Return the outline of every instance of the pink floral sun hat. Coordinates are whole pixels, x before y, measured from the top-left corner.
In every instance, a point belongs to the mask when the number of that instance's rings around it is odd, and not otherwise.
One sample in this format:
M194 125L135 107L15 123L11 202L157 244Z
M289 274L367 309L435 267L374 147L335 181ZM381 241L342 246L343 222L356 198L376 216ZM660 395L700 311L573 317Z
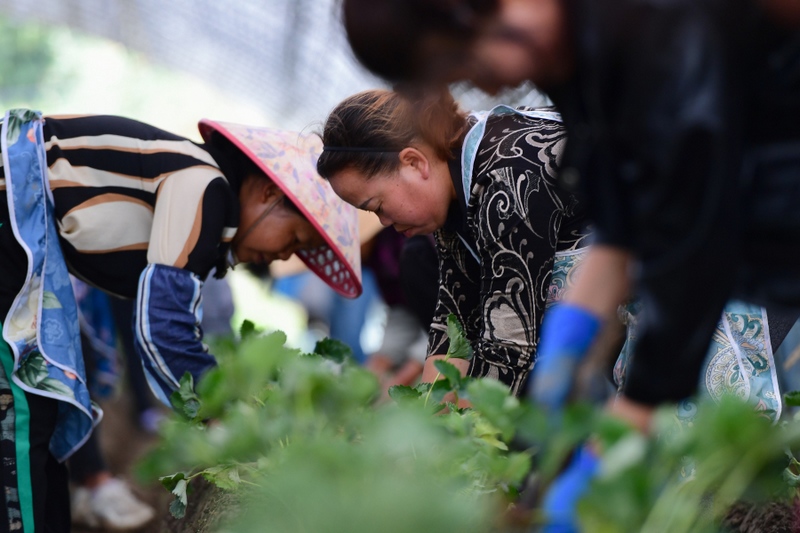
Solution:
M343 201L336 195L328 182L316 173L316 162L322 150L322 143L316 135L214 121L202 119L197 126L206 142L210 142L214 132L221 134L252 160L282 190L322 236L326 243L317 248L296 252L307 267L343 296L354 298L362 293L359 229L356 209Z

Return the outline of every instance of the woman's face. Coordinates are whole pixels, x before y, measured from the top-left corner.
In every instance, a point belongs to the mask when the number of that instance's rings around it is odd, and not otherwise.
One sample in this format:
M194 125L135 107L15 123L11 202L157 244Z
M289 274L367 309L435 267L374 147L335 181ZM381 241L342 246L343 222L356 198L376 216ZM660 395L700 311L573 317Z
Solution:
M240 194L240 225L233 240L232 249L238 261L266 264L278 259L285 260L298 251L314 248L323 244L324 240L307 219L284 203L284 194L271 182L261 177L245 181Z
M485 24L482 33L465 52L460 65L453 64L445 76L449 82L465 78L487 93L494 94L506 87L516 87L528 80L544 87L565 80L571 68L566 39L561 0L508 0L502 2L498 16ZM438 50L430 49L427 57L434 57Z
M351 168L343 170L331 177L329 181L336 194L348 203L360 209L373 212L378 216L382 225L393 226L395 230L407 236L429 234L440 228L445 222L450 204L455 196L447 162L428 155L415 148L406 148L399 154L400 167L394 172L376 174L368 179L364 174Z

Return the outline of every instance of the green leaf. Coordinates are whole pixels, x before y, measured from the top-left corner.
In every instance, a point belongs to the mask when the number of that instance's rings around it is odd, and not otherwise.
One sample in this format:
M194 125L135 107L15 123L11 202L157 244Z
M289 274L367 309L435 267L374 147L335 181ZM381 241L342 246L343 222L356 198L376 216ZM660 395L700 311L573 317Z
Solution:
M221 465L205 469L202 473L203 477L208 481L225 490L232 490L238 488L242 481L240 475L239 470L237 465Z
M521 483L530 472L532 467L532 461L531 456L527 453L517 452L508 454L507 459L507 464L505 469L504 476L512 483L516 484Z
M455 315L451 313L447 319L447 332L449 340L449 345L447 354L448 358L452 358L469 360L472 356L472 349L466 337L462 326Z
M792 391L785 394L784 397L785 404L790 407L800 407L800 391Z
M499 429L504 439L509 440L514 436L515 421L521 414L520 403L518 399L511 394L507 386L494 379L483 379L471 382L467 388L468 398L476 411L480 412L490 423Z
M194 420L198 415L201 405L200 400L195 392L193 378L191 374L187 371L180 380L179 385L179 389L173 392L170 397L171 402L176 411L188 418L190 420Z
M782 476L785 483L790 487L796 488L800 486L800 463L792 456L790 456L790 464L786 467L782 473Z
M388 391L389 396L397 403L401 403L419 399L422 395L421 392L416 389L409 386L401 385L396 385L389 388Z
M500 431L487 420L481 417L478 417L474 426L475 436L490 445L501 450L508 451L508 446L500 438Z
M450 363L444 360L439 359L434 361L434 365L439 372L448 380L452 389L457 391L462 388L462 376L460 370Z
M241 339L243 340L249 337L257 335L260 332L252 321L245 319L240 327L240 331L239 331Z
M432 384L428 382L419 382L413 389L420 393L422 395L426 394L431 388Z
M338 340L329 338L324 338L316 343L314 350L314 353L338 363L342 363L353 358L353 351L348 345Z
M169 510L172 516L177 519L182 519L185 515L186 509L186 505L183 501L177 498L171 502L169 506Z
M182 472L178 472L167 476L163 476L158 478L161 483L168 491L172 492L175 488L180 480L186 480L186 473Z
M345 367L340 375L339 383L347 390L346 394L349 400L358 405L370 405L379 394L380 388L378 380L373 373L361 367L353 365L349 365Z
M787 467L783 472L783 478L786 483L789 487L796 488L800 486L800 475L794 473Z
M196 386L197 395L202 399L201 414L203 418L218 418L224 415L225 410L238 401L250 402L255 398L259 399L264 398L266 388L270 388L278 376L286 366L296 362L299 351L285 346L286 336L279 330L266 335L252 336L240 342L235 356L220 362L220 366L206 373Z
M636 432L632 432L621 439L603 453L603 458L600 471L602 476L609 478L621 475L621 473L643 462L646 456L648 442L645 436Z
M187 490L188 484L186 479L179 479L171 491L176 497L170 505L169 508L170 512L175 519L180 519L184 517L188 501Z
M428 405L437 405L442 403L445 396L452 391L449 381L445 379L439 379L431 387L431 394L428 400Z

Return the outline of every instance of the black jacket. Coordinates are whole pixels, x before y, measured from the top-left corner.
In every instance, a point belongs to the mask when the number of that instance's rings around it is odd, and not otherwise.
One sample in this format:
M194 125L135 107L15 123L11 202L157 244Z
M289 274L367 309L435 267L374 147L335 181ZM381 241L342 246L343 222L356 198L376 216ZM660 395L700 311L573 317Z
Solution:
M626 391L629 397L648 403L682 399L693 392L712 331L724 304L734 291L762 301L800 304L800 290L784 290L791 282L800 285L800 222L800 150L800 32L783 30L768 21L752 0L567 0L577 74L566 84L546 89L564 117L570 137L560 178L563 185L583 191L601 242L628 248L639 258L636 291L645 305L640 336Z

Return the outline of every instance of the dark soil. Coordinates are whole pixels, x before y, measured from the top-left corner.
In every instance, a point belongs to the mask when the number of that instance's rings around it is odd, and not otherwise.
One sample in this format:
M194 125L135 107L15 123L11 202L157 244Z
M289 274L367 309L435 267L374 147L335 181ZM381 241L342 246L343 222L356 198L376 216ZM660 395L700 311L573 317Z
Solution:
M235 515L237 508L235 493L223 491L205 481L201 478L196 478L192 483L192 491L189 495L189 504L186 512L186 516L181 519L176 519L167 514L162 518L160 531L172 533L212 533L220 529L225 523L227 518Z
M800 529L797 525L797 509L796 504L773 502L759 505L744 503L735 504L728 513L723 523L728 533L799 533Z

